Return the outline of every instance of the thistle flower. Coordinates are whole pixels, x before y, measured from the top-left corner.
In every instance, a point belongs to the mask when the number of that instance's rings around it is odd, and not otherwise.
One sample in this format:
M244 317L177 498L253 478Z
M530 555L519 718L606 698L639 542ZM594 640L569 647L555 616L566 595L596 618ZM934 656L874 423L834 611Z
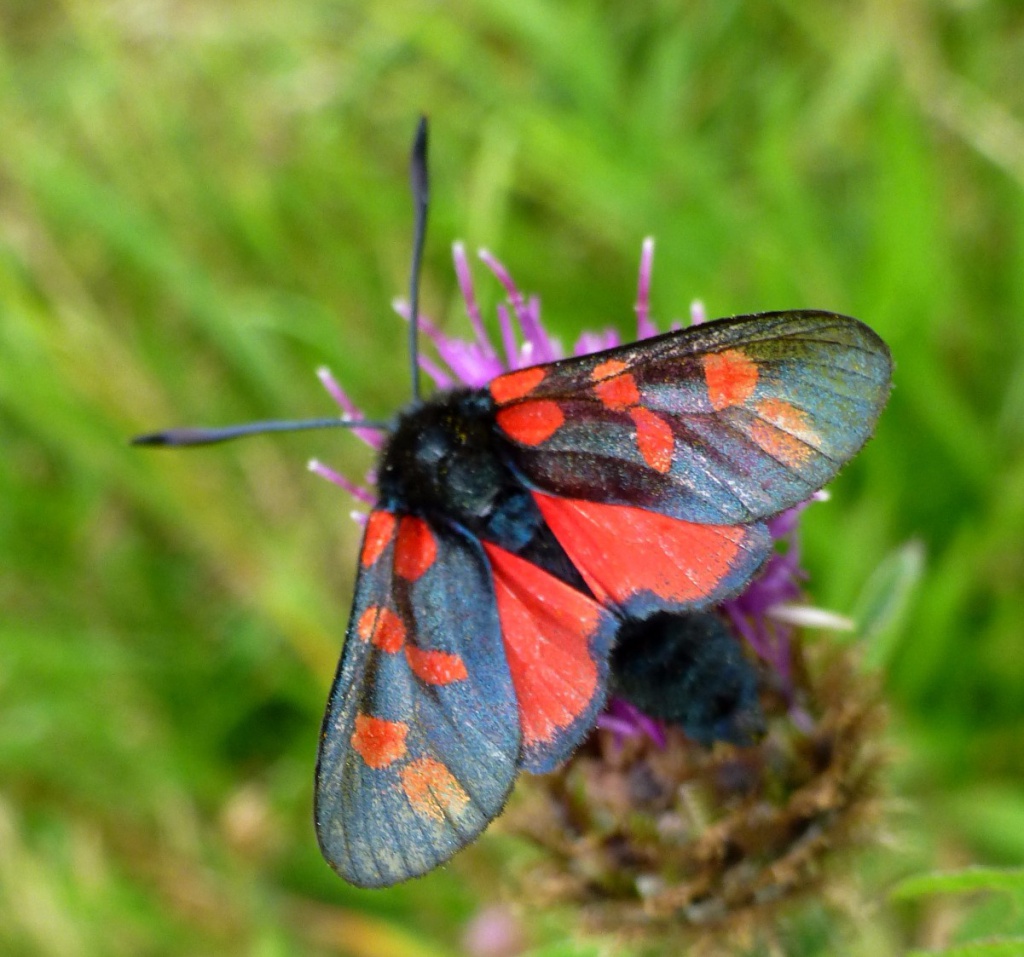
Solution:
M721 942L723 933L748 941L770 931L764 916L791 899L821 888L830 859L863 839L878 811L875 783L882 756L875 740L883 717L871 682L858 672L848 647L808 640L815 629L851 630L849 620L809 605L797 534L804 509L828 497L820 491L812 499L773 518L768 525L777 549L745 590L713 611L714 627L736 644L734 665L751 678L748 699L721 734L708 732L703 744L613 693L592 734L567 764L550 776L524 779L500 828L527 838L544 853L520 885L519 894L546 903L572 903L589 927L650 936L668 934ZM507 302L497 305L500 349L488 338L464 247L457 242L453 248L456 274L474 336L469 341L451 337L421 314L419 321L439 360L420 355L420 366L439 388L484 385L500 373L563 357L565 350L542 326L539 298L522 294L504 265L485 250L479 256L506 292ZM638 340L658 333L649 313L654 241L643 241L635 308ZM372 473L361 486L315 460L309 468L348 491L360 505L373 503ZM615 330L581 334L570 354L581 355L620 344ZM321 381L349 417L360 413L328 371L320 369ZM352 430L376 449L381 443L379 432ZM704 307L696 301L691 308L692 323L704 321ZM409 305L399 299L394 309L408 321ZM361 508L352 515L365 523Z

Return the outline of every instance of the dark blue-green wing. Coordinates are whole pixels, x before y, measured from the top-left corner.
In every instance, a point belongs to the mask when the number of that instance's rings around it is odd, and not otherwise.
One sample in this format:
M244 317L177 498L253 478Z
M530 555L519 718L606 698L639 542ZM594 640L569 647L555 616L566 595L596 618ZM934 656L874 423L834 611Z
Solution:
M383 887L428 872L475 839L502 810L517 774L521 732L513 687L503 648L490 567L478 541L414 517L377 509L370 515L363 543L351 622L323 723L316 776L315 822L321 849L328 862L346 880L361 887Z
M723 319L594 354L510 372L490 383L498 434L507 440L507 460L528 483L550 495L651 510L687 521L727 525L753 522L799 503L830 480L869 438L890 390L891 360L887 347L873 331L856 319L824 312L804 311L772 313Z

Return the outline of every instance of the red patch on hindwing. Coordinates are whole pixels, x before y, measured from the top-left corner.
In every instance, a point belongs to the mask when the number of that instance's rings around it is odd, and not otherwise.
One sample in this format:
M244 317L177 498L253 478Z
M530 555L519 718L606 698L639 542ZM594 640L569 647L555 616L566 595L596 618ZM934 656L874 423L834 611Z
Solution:
M696 604L710 597L744 556L740 553L747 533L744 526L722 526L691 523L634 507L568 499L532 493L549 527L598 599L623 604L636 594L651 593L674 605Z
M550 400L534 400L500 409L496 415L496 423L510 438L525 445L534 446L541 444L553 435L565 421L565 415L558 403Z
M437 556L437 543L428 525L422 519L411 516L403 516L400 521L394 559L394 570L397 575L408 581L416 581L431 567Z
M499 376L490 383L489 389L494 400L500 405L522 398L534 390L546 376L546 372L544 368L537 366L515 371Z
M430 757L422 757L410 762L400 773L403 789L411 807L419 815L441 822L450 816L457 817L469 802L469 796L449 769L440 761Z
M459 655L435 650L423 650L409 644L405 650L407 659L413 673L424 682L433 685L445 685L468 678L468 674L465 663Z
M353 748L368 766L374 769L385 767L406 755L406 740L409 728L405 722L394 722L364 714L357 714L355 720L355 729L350 740Z
M485 541L483 545L494 571L495 594L504 645L520 712L524 748L553 744L560 733L587 711L600 689L598 668L590 647L591 640L602 625L602 610L593 600L562 582L539 567Z
M709 398L712 406L716 411L721 411L728 407L744 403L754 392L759 376L757 363L739 349L729 349L716 353L708 353L701 356Z
M381 606L369 606L360 617L357 626L357 633L362 640L371 642L381 650L388 653L396 653L402 648L406 639L405 625L399 616L389 609Z
M363 567L370 567L377 561L392 539L396 523L395 515L381 510L375 510L370 513L367 523L360 560Z

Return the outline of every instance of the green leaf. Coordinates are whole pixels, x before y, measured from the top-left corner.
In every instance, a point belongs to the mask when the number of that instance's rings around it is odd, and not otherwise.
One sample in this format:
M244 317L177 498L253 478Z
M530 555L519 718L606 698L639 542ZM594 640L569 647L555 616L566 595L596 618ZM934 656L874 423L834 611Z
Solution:
M1001 891L1016 894L1024 893L1024 868L992 868L979 866L948 872L935 872L914 876L899 883L890 894L894 899L909 899L936 894L964 893L982 891Z
M938 950L914 950L907 953L906 957L1020 957L1024 952L1024 937L1011 937L972 942Z
M854 606L853 617L858 624L866 647L866 665L880 669L891 659L903 630L901 626L925 571L925 551L923 543L913 539L887 555L868 580Z

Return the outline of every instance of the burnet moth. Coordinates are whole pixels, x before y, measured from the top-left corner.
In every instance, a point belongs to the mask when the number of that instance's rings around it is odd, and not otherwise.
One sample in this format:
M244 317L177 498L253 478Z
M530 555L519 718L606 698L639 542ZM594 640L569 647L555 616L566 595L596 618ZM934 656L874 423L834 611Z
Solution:
M418 382L418 279L427 214L427 128L421 119L410 160L417 217L409 296L413 399L390 424L341 419L261 423L218 429L179 429L138 437L138 445L199 445L266 431L355 425L387 432L378 463L378 498L366 521L348 630L322 727L316 773L315 824L323 856L344 879L362 887L384 887L424 874L473 841L502 810L520 771L548 772L568 758L593 726L606 697L611 659L618 693L705 740L748 741L760 721L751 673L710 608L746 585L773 548L765 520L803 501L832 478L869 438L890 390L891 359L880 337L856 319L821 311L778 312L722 319L600 352L506 372L481 388L455 388L423 398Z

